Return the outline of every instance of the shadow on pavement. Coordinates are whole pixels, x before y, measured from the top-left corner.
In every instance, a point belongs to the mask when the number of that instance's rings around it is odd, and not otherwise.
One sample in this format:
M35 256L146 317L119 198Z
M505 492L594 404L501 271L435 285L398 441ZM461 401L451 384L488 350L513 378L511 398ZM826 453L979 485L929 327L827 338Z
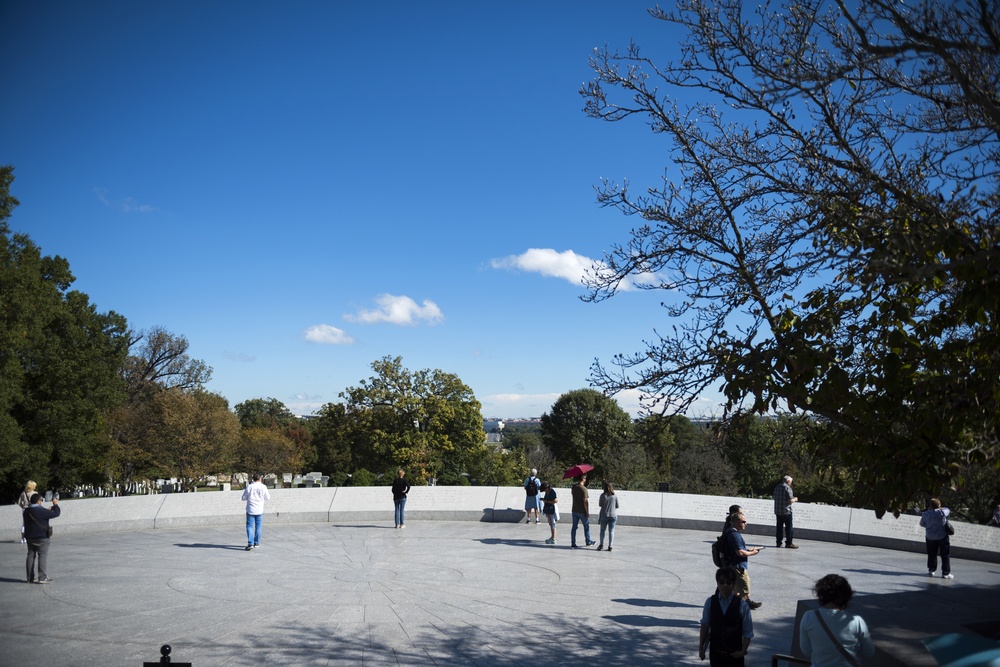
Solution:
M633 599L613 599L612 602L631 605L631 606L648 607L683 608L700 608L699 606L685 603L681 603L665 600L641 599L631 598Z
M174 546L185 548L219 549L241 551L245 550L245 547L241 546L222 544L199 543L187 544L178 543Z

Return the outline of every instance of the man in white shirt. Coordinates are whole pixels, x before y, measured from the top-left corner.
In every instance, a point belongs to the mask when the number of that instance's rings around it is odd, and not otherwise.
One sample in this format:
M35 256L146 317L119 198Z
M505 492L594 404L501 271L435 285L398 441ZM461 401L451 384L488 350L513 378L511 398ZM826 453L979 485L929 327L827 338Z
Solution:
M242 500L246 502L246 526L248 543L245 550L249 551L259 546L262 528L262 519L264 502L271 499L267 488L261 481L262 477L259 473L254 475L253 482L244 489Z

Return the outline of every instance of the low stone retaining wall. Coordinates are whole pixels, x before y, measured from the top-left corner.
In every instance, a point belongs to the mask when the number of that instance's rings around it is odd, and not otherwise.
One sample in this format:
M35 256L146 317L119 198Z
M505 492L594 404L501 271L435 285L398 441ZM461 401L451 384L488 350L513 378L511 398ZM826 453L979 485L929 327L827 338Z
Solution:
M169 494L66 500L61 502L62 516L52 522L55 535L154 529L189 526L244 525L245 508L240 491L219 491L203 493ZM772 547L774 536L773 502L767 500L650 492L618 491L620 525L719 531L730 504L742 504L748 518L747 542ZM793 507L795 538L918 552L925 551L924 534L917 516L885 517L879 521L873 511L802 503ZM265 522L283 523L390 522L394 511L389 486L280 489L270 490L272 499L265 507ZM414 487L409 494L406 509L407 521L438 520L462 520L496 522L524 521L524 491L521 487L437 487ZM957 522L951 540L953 557L1000 563L1000 529ZM7 526L11 537L19 539L20 509L15 505L0 506L0 526ZM570 489L559 488L561 523L570 522ZM591 491L591 516L595 524L599 492Z

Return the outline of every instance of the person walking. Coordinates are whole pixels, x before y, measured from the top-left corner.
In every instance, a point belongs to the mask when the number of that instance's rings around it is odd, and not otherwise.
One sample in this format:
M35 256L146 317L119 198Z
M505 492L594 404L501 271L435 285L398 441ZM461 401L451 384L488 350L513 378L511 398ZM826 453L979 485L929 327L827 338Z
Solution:
M541 490L543 494L543 508L542 513L546 518L551 530L551 537L544 542L553 545L556 543L556 525L558 521L557 494L554 487L547 483L543 483Z
M599 544L597 550L600 551L604 548L604 540L606 528L608 533L608 552L612 551L612 548L617 520L617 512L619 505L618 498L611 483L606 480L603 484L603 492L599 498L599 519L600 531Z
M729 506L729 510L724 520L723 532L730 526L732 517L735 514L743 514L743 508L737 504Z
M942 579L953 579L950 564L950 544L948 518L950 509L942 507L940 499L932 498L929 502L928 509L922 513L919 525L925 528L925 538L928 558L927 562L928 576L934 577L937 568L938 556L940 554L942 570Z
M746 527L747 521L744 513L736 513L730 517L730 525L722 534L727 537L725 541L727 548L727 561L729 565L735 568L737 577L736 582L736 593L745 600L751 609L758 609L763 603L751 601L750 596L750 580L748 572L748 558L760 553L760 547L748 548L742 534Z
M747 602L735 594L735 586L738 576L732 567L727 567L716 570L717 593L706 600L700 622L699 657L705 661L707 652L711 667L743 667L748 649L753 636L753 629L751 611Z
M1000 504L998 504L994 510L991 518L988 525L996 527L1000 527Z
M395 528L400 529L405 529L405 507L408 493L411 487L409 483L405 478L405 471L400 468L397 472L397 478L393 481L391 489L393 495Z
M829 574L817 581L813 589L822 608L805 612L800 623L799 636L799 647L805 657L810 659L813 667L841 667L845 665L859 665L861 656L870 657L875 654L875 647L864 619L845 610L854 594L846 578L836 574Z
M30 499L35 492L37 486L35 481L29 480L26 484L25 488L20 495L17 504L23 510L27 509L31 504ZM21 536L20 540L23 545L26 541L24 527L22 522L21 531Z
M539 512L541 500L540 492L541 483L537 477L537 469L531 468L530 475L523 484L526 494L525 506L526 516L526 523L531 523L531 512L534 511L536 525L540 522Z
M585 542L586 546L592 546L597 543L591 540L589 521L589 492L586 486L587 475L583 474L574 478L575 484L571 487L572 501L572 517L571 540L571 548L575 549L579 548L576 541L577 529L579 523L583 523Z
M784 536L786 548L797 549L798 545L793 544L792 504L799 500L793 495L792 487L793 478L785 475L781 483L774 488L774 511L776 518L776 537L777 547L781 547Z
M242 495L242 500L246 502L246 521L247 543L245 550L249 551L258 547L261 541L262 525L262 518L265 501L271 500L267 487L262 482L262 475L258 473L253 476L253 482L246 487Z
M46 509L42 504L42 496L38 493L33 493L29 500L29 506L23 510L22 516L24 524L23 533L27 543L26 576L28 583L48 584L54 581L47 576L47 559L50 541L51 531L49 520L60 516L61 512L57 498L53 497L51 509ZM36 561L37 563L37 578L36 575Z

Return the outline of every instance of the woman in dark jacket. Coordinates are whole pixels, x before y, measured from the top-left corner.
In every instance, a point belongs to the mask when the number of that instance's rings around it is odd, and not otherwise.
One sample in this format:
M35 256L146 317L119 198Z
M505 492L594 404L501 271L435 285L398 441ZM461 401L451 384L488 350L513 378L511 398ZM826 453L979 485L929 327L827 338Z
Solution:
M405 478L405 474L403 470L399 468L397 476L392 485L392 491L395 508L394 520L396 529L405 528L405 507L407 495L411 487L409 483Z

